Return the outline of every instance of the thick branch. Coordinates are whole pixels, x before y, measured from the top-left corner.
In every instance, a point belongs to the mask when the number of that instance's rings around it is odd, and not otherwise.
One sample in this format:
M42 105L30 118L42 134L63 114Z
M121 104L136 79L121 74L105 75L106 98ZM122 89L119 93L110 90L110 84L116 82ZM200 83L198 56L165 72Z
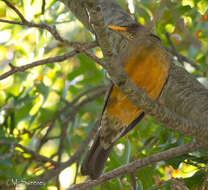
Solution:
M146 94L145 90L139 88L134 84L131 81L123 70L118 68L118 64L111 64L110 63L109 68L106 68L112 79L133 104L135 104L139 107L146 113L150 114L152 116L159 122L165 126L165 127L173 129L173 130L186 135L189 136L194 137L199 140L208 143L208 125L201 126L197 123L180 116L175 113L170 111L167 107L163 106L161 106L158 104L152 101Z
M115 59L115 54L111 54L111 58L108 51L104 47L103 52L104 50L104 55L107 55L108 65L106 63L105 68L111 77L113 81L128 98L133 104L135 104L145 112L149 114L155 118L159 122L165 126L185 135L197 138L197 139L208 143L208 122L206 125L200 126L200 124L194 121L187 119L182 116L175 113L171 111L166 107L162 107L154 102L148 97L143 89L139 89L135 84L133 84L124 71L120 63L121 59ZM104 25L102 21L102 14L101 10L95 0L91 0L89 5L88 3L89 12L93 14L90 20L105 33ZM110 45L109 40L106 35L100 34L102 33L97 33L98 39L104 38L105 43Z
M162 98L161 100L168 103L166 105L172 112L150 100L142 89L138 89L128 78L122 69L123 68L115 68L115 65L110 60L115 51L111 49L111 43L109 43L108 34L102 35L101 31L106 31L105 26L109 24L128 24L134 21L127 15L126 23L123 22L124 18L120 17L113 17L117 12L122 10L119 6L111 8L107 9L108 8L107 4L113 3L111 0L101 1L101 7L88 6L87 10L85 7L80 7L84 4L78 4L84 1L77 0L75 1L71 0L69 1L63 1L68 3L69 7L78 13L76 13L83 22L90 28L90 24L94 25L93 29L96 29L96 34L101 45L106 38L105 44L109 44L110 52L108 52L108 48L103 46L102 49L106 57L110 64L107 66L103 64L111 76L113 80L132 102L142 108L145 112L149 113L162 123L175 130L186 134L187 135L199 137L206 140L207 136L207 111L206 107L196 106L192 102L186 101L186 94L182 96L172 93L169 86L179 87L176 85L181 85L181 88L185 89L194 86L194 94L200 99L207 100L202 92L206 92L200 84L199 84L191 77L185 72L174 66L172 66L168 82L163 91ZM60 170L77 160L77 155L80 156L79 151L83 151L89 141L89 138L80 148L76 154L70 158L70 160L59 168L45 174L44 179L48 180L57 175ZM138 164L136 169L158 161L158 157L153 155L150 157L143 160ZM188 145L189 150L183 148L183 154L186 151L192 151L196 150L200 147L195 144ZM91 14L94 14L95 19L98 14L98 23L92 20L88 24L88 18L87 11ZM101 183L109 179L105 174L104 176L100 177ZM169 106L168 100L168 96L172 98L174 105ZM120 48L120 43L112 43L112 46ZM113 38L113 42L118 42L121 38L117 37ZM184 81L180 78L185 78L189 78L182 84L180 81ZM185 103L177 104L180 99L184 100ZM168 158L167 154L164 154L164 158L159 158L164 160ZM178 79L179 83L175 85L173 81ZM88 184L94 185L97 180L96 181L92 181ZM75 10L74 6L77 2L76 10ZM173 149L176 155L177 149ZM110 38L117 35L115 34L110 36ZM204 128L198 126L203 124ZM113 15L107 17L105 16L111 14ZM202 101L205 105L207 101ZM193 113L198 111L198 115ZM122 172L126 173L125 168ZM179 111L185 109L185 112ZM70 7L72 3L74 7ZM177 70L177 74L173 72ZM189 112L190 106L192 110ZM175 155L171 153L171 157ZM101 20L104 16L104 21ZM80 15L84 16L82 19ZM112 12L113 8L115 13ZM111 174L115 177L114 173ZM97 11L98 13L94 12L92 11ZM197 115L197 119L194 115Z
M208 91L192 76L182 68L172 64L171 67L168 80L159 99L159 101L162 105L166 105L170 111L176 113L181 116L202 126L208 126ZM126 44L118 35L113 33L109 33L109 39L105 38L107 36L102 33L98 33L98 31L107 31L102 29L107 27L106 26L110 24L119 25L126 25L130 24L134 22L128 14L113 0L109 0L105 1L101 0L100 1L90 0L92 7L88 5L88 13L90 13L90 7L92 12L100 12L95 16L95 22L92 20L93 16L90 19L90 24L97 25L102 28L95 32L96 34L102 41L109 40L113 42L113 47L118 51L123 48ZM84 9L81 0L62 0L85 25L88 15L83 14ZM104 48L101 46L104 55L109 54L104 52L108 48ZM99 17L103 17L104 23L101 18ZM98 19L100 22L99 24Z

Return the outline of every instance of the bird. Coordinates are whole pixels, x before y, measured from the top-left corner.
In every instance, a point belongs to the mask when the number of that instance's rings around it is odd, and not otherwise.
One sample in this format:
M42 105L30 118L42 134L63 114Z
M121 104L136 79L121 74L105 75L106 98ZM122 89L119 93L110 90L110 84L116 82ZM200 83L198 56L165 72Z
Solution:
M137 86L144 89L149 97L156 102L160 95L164 86L168 79L168 76L171 60L159 37L153 34L147 27L137 24L131 24L126 26L109 25L108 28L124 37L128 42L128 48L119 55L116 61L123 66L124 70L128 75L131 80ZM93 143L86 155L81 167L81 171L82 175L88 175L92 179L98 178L102 173L110 153L117 140L125 135L141 121L145 114L141 109L134 104L132 104L116 85L112 84L107 96L100 121L100 126Z

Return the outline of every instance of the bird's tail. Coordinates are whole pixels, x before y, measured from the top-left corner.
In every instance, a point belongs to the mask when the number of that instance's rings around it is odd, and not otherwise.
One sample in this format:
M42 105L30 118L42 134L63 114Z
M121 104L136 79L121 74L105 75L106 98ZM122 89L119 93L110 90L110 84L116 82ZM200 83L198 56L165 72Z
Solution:
M104 149L100 142L100 137L98 132L97 136L94 141L93 144L87 154L82 164L81 171L82 175L89 175L91 179L95 179L99 177L101 175L105 165L106 161L109 156L110 152L111 152L116 140L120 139L122 137L127 134L130 130L134 128L139 121L144 117L144 112L142 112L127 128L123 131L119 138L115 139L114 143L113 141L112 143L108 149Z
M109 148L105 150L101 145L100 141L100 137L98 135L94 142L92 146L88 152L84 160L82 165L81 170L82 175L89 175L91 179L95 179L101 175L103 171L105 164L106 161L113 147L113 145L109 147Z

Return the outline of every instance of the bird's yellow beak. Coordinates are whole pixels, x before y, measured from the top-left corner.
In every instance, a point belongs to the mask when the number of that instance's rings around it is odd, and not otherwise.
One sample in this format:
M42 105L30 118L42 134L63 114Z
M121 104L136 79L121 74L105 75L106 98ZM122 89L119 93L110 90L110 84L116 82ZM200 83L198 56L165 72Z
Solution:
M114 31L119 32L123 31L127 31L127 27L123 26L122 26L108 25L108 28Z

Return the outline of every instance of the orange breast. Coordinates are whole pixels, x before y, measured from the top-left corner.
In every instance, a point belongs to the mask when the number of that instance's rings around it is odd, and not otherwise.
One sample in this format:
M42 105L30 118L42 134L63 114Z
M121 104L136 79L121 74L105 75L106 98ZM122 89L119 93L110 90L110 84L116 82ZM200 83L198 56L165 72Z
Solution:
M124 64L124 68L130 78L137 86L141 88L145 88L147 94L151 99L155 100L160 94L164 84L167 79L168 75L169 65L169 60L164 49L162 49L155 47L146 48L135 53L129 56ZM114 86L111 92L107 105L106 110L109 116L118 118L124 125L128 125L139 116L143 112L136 105L132 104L122 92L115 86Z

